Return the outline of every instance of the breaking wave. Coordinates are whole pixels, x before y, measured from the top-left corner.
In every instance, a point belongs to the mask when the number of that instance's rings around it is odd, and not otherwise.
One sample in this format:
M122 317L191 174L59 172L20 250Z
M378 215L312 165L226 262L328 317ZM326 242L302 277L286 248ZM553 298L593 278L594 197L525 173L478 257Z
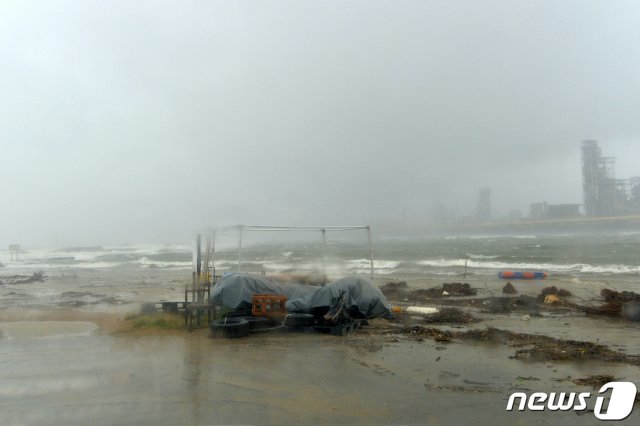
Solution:
M611 264L607 265L593 265L580 263L572 264L530 263L517 263L499 262L459 259L428 259L415 262L421 266L434 267L439 268L464 267L466 262L468 268L475 268L499 270L520 270L541 271L565 273L582 273L605 274L640 274L640 266L630 265Z
M141 257L137 262L141 267L146 268L156 268L179 269L192 269L192 261L160 261L148 259L147 257Z
M491 259L496 259L500 257L499 255L482 255L470 253L466 253L466 256L470 259L476 260Z

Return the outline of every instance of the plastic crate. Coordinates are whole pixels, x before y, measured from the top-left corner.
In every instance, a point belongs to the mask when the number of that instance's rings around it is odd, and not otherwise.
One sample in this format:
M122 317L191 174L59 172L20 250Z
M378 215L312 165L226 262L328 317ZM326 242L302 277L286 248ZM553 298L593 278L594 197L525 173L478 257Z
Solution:
M287 297L288 296L279 294L255 294L252 298L252 315L258 317L281 317L287 314L285 303L286 305Z

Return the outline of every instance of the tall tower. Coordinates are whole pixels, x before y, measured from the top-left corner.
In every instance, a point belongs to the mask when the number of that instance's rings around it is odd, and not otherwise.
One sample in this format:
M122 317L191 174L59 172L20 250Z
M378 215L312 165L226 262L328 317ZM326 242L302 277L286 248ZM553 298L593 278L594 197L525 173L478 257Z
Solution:
M588 217L609 216L615 215L616 211L616 199L615 158L611 157L603 157L597 141L593 140L584 140L582 144L583 195L585 212Z
M582 142L582 162L583 184L583 199L586 216L591 217L598 216L597 211L598 189L598 172L601 155L601 153L596 140L586 140Z

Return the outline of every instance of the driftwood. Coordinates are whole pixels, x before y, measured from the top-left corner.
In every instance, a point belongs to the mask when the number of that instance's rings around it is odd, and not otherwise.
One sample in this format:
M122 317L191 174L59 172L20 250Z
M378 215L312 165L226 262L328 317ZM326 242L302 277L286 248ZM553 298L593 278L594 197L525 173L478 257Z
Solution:
M634 314L633 318L629 315L624 315L626 311L629 311L630 305L635 305L640 304L640 294L625 291L619 292L608 289L603 289L600 293L605 303L599 306L585 306L572 303L560 297L559 298L565 306L573 308L586 313L588 315L601 315L613 317L624 317L630 320L637 321Z

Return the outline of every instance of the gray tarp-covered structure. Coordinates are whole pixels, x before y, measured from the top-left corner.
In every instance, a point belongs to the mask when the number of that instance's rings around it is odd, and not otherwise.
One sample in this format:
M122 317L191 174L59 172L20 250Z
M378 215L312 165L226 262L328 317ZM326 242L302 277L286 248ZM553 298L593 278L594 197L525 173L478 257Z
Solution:
M288 300L286 304L287 311L293 313L316 313L328 310L340 297L346 294L346 306L351 313L369 319L387 315L390 311L390 306L385 297L380 290L368 277L357 275L345 277L321 287L308 285L289 283L280 283L263 277L240 274L231 274L220 280L211 291L211 302L217 305L236 310L250 310L253 295L262 293L281 294L286 295Z

